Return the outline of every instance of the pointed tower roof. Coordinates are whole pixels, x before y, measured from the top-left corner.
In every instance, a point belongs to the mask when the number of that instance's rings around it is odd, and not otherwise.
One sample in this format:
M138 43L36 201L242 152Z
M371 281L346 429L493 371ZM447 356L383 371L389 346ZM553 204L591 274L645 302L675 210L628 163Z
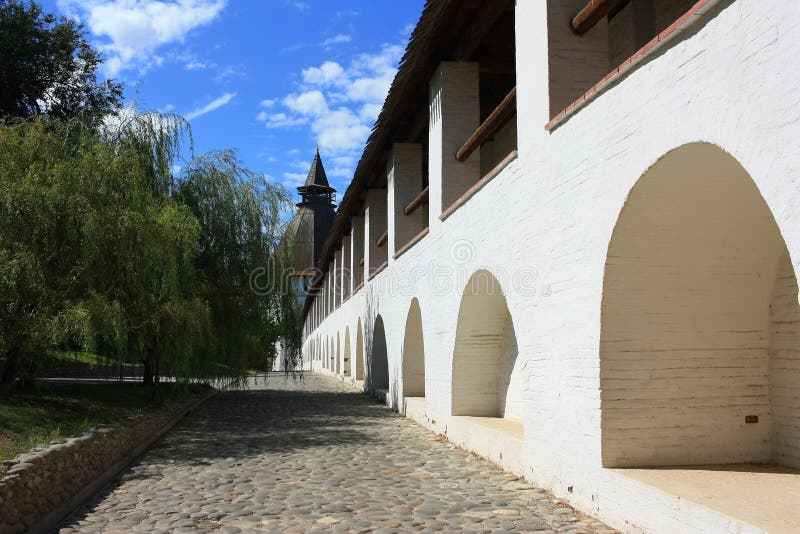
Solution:
M319 152L318 146L306 180L303 186L297 189L302 193L304 190L315 189L323 189L329 191L335 191L329 184Z
M297 204L299 209L290 223L287 233L294 237L295 249L296 274L311 273L316 266L324 243L330 230L335 213L335 190L330 186L317 148L308 176L303 186L297 188L302 198L301 202Z

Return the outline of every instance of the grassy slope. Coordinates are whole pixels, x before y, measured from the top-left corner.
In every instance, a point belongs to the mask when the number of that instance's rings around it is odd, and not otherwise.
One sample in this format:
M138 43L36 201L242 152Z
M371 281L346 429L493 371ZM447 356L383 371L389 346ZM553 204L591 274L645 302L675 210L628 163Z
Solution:
M70 385L45 385L34 391L16 391L10 400L0 400L0 461L11 458L54 440L76 435L100 424L111 423L129 414L154 408L165 400L182 397L201 390L204 386L194 385L186 386L164 383L160 385L161 401L152 402L152 390L137 384L92 384Z

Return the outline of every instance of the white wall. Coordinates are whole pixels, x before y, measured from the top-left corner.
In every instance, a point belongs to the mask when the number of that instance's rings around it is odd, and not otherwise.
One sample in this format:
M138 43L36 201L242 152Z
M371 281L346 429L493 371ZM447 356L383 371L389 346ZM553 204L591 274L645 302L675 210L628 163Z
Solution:
M800 133L800 72L791 62L800 55L800 39L795 39L800 13L794 1L739 0L725 3L715 18L689 32L647 63L636 68L549 134L544 128L549 115L547 57L538 47L547 46L543 2L517 2L518 67L517 72L519 157L443 222L438 217L442 206L432 196L430 233L380 273L340 308L324 319L315 332L328 336L348 325L352 334L361 319L367 339L378 314L384 319L390 373L398 373L410 299L418 297L424 322L427 414L438 431L445 432L451 410L451 375L461 291L472 273L484 268L498 276L515 329L524 389L521 411L525 426L521 474L586 512L596 514L615 527L632 531L634 525L654 532L699 531L724 524L697 510L686 516L688 503L673 508L602 466L600 342L604 276L608 250L622 209L639 179L660 157L688 143L708 141L732 156L751 177L782 235L796 271L800 254L800 157L796 148ZM782 275L775 286L772 329L782 328L782 335L761 341L759 351L771 343L773 379L769 395L773 406L774 459L796 464L797 401L794 352L780 347L795 347L793 321L776 321L779 306L791 318L797 297ZM769 368L755 382L762 399ZM693 199L681 197L673 204L677 210ZM442 190L431 173L431 192Z
M798 306L798 285L788 254L784 253L781 257L775 283L771 306L770 336L770 373L772 421L772 461L800 469L800 306Z
M734 159L712 145L697 142L672 151L648 170L631 192L614 231L606 262L600 349L602 404L603 464L610 467L679 465L768 461L771 457L769 383L769 310L778 262L785 246L767 206L747 173ZM758 416L758 424L745 424L748 414Z

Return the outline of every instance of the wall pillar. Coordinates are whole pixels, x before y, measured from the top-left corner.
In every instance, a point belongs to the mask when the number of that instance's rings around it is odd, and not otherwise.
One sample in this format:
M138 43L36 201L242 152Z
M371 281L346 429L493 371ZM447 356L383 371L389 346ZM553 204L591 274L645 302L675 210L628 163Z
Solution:
M387 229L387 193L386 189L370 189L367 194L365 216L365 248L368 252L367 261L367 279L376 271L381 268L388 258L387 251L387 244L378 247L377 241Z
M609 56L608 23L606 18L602 19L584 35L578 36L572 32L570 24L572 17L586 6L586 0L547 0L548 71L549 85L549 117L554 117L602 79L609 71Z
M356 288L364 283L364 265L361 264L362 259L366 263L364 252L365 236L364 231L365 219L362 215L358 217L352 217L351 222L352 226L351 239L352 267L353 267L351 279L352 281L352 291L355 292Z
M427 221L423 219L424 210L419 209L410 215L404 214L404 208L422 191L422 145L417 143L395 143L388 157L387 168L388 199L389 257L392 258L395 252L415 237L426 227Z
M475 150L466 162L458 162L455 158L456 152L474 132L480 124L479 76L478 63L470 62L442 62L430 82L429 105L429 183L430 187L429 208L431 223L480 178L480 149Z
M335 269L335 262L332 261L329 265L328 273L327 274L328 300L327 315L330 315L334 309L335 305L334 296L334 291L333 276L332 274Z
M335 254L333 275L334 295L334 308L338 307L343 303L342 270L343 252L341 246Z
M342 246L342 266L341 270L342 276L342 301L349 297L351 293L352 263L351 244L351 235L347 235L343 237Z

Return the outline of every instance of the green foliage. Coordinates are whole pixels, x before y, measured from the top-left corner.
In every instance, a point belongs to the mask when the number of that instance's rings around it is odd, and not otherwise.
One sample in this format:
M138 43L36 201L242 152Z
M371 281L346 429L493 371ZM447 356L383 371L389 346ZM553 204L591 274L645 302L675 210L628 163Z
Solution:
M72 20L46 13L36 3L17 0L0 0L0 79L4 88L0 93L0 117L28 118L37 115L63 119L81 117L89 124L97 126L105 114L119 105L122 92L121 86L110 81L98 82L96 72L102 60L86 39L83 27Z
M15 374L36 368L36 361L53 349L80 349L112 356L119 361L144 363L146 384L162 375L236 383L250 367L268 368L274 359L275 343L279 338L296 339L296 302L287 285L279 240L283 230L280 212L291 204L285 191L243 167L232 152L218 152L190 161L184 176L176 178L172 172L188 128L181 118L152 114L119 122L116 130L99 135L79 122L37 121L0 127L0 351L6 361L0 386L7 394ZM252 286L254 272L271 282L266 288Z
M191 209L201 226L198 245L197 268L199 286L210 308L214 342L206 345L207 359L214 353L226 364L236 369L246 367L269 368L274 360L275 345L281 335L281 268L276 246L282 234L281 209L290 206L289 197L283 189L270 185L261 177L244 168L231 151L221 151L196 159L188 168L185 178L178 186L178 198ZM268 290L251 286L254 273L271 283Z

